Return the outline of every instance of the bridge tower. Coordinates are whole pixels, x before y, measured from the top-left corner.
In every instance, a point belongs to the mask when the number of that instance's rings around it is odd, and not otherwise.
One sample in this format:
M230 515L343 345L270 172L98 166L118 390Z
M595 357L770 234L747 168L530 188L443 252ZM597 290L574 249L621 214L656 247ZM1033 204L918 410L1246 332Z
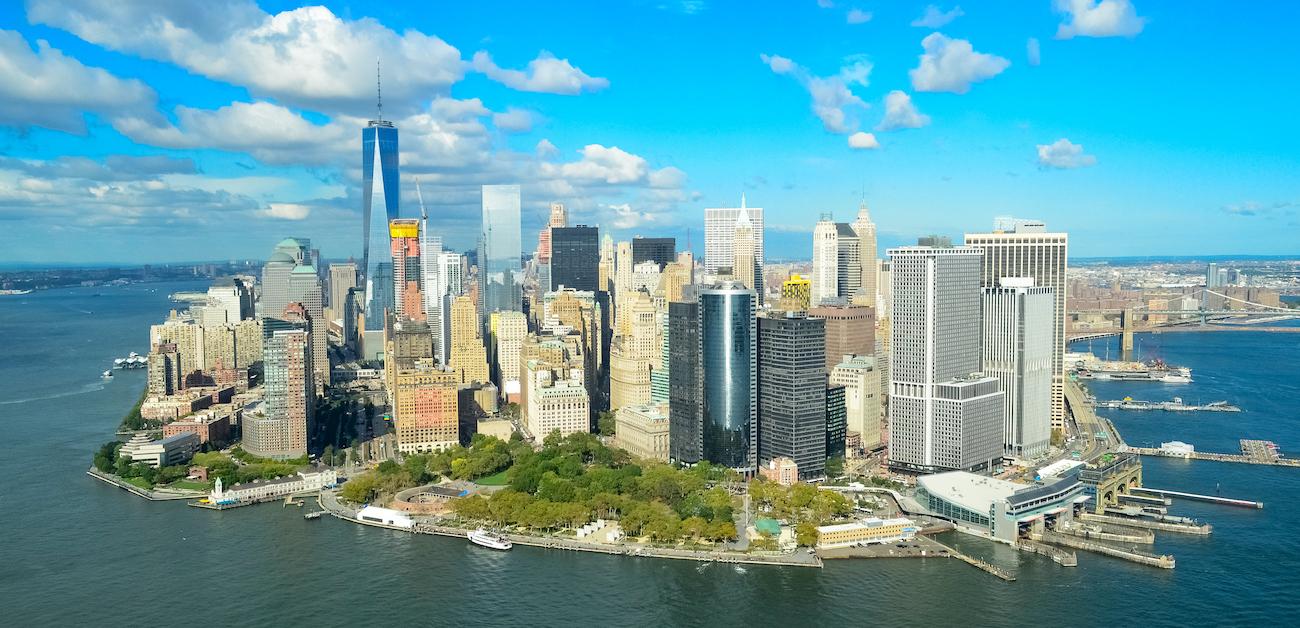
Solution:
M1121 351L1123 360L1131 360L1134 347L1133 331L1134 325L1134 313L1132 309L1124 309L1121 314Z

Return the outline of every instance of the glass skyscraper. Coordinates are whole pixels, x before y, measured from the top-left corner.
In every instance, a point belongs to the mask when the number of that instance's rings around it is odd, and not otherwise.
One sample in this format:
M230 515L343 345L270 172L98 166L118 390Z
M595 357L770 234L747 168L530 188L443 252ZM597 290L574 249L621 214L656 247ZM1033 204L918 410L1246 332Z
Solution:
M483 185L482 190L482 224L478 260L480 270L482 307L479 313L485 318L495 311L521 311L522 306L519 281L522 275L521 258L521 202L519 185Z
M399 217L400 191L398 153L398 130L391 122L380 119L371 121L362 131L363 217L363 266L365 274L365 330L382 330L384 325L384 311L394 309L393 272L388 229L390 221Z
M601 288L598 284L599 264L599 237L597 227L581 226L573 227L555 227L551 229L551 247L550 280L552 289L557 290L562 286L582 291L596 291Z
M723 282L700 292L699 301L701 363L700 376L701 388L702 458L710 462L743 471L751 471L757 466L757 431L756 402L757 394L755 297L753 291L736 282Z

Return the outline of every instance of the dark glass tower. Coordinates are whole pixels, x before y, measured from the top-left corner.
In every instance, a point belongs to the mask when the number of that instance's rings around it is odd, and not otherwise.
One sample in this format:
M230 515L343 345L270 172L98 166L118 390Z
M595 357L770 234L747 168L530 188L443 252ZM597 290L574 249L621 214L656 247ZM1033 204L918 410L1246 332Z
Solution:
M670 458L675 461L690 464L698 463L701 458L701 437L699 387L699 302L669 302L668 340L669 360L669 438Z
M757 437L756 402L757 394L755 296L751 290L736 282L723 282L700 292L699 304L702 458L710 462L746 472L754 471L757 460Z
M601 289L598 282L599 274L599 238L598 227L580 226L573 227L552 227L551 232L551 243L552 253L550 266L551 274L551 285L554 290L559 290L561 286L583 291L596 291Z
M393 272L388 230L389 221L399 217L398 129L390 122L380 119L371 121L362 131L363 217L363 260L365 296L365 330L382 330L384 311L394 309L392 286Z
M661 271L666 264L674 262L676 258L675 239L671 237L661 237L647 238L637 237L632 240L631 245L634 264L649 261L656 262Z
M785 312L758 318L759 428L759 460L764 461L781 456L793 459L797 465L800 478L806 479L824 476L826 456L826 375L824 362L825 346L825 320L807 317L803 312Z

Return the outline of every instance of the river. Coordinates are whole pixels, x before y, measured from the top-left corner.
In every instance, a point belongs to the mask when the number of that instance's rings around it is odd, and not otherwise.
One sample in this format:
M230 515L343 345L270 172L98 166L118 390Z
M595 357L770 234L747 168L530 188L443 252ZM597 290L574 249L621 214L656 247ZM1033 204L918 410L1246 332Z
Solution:
M1179 567L1169 572L1081 552L1078 568L1060 568L1049 560L967 537L946 538L1019 574L1010 584L951 559L828 561L823 569L750 566L743 574L729 566L565 552L524 547L500 554L448 538L416 536L327 519L304 521L300 509L271 504L218 512L145 501L84 475L93 449L107 439L144 384L143 371L125 372L106 383L98 375L118 356L147 350L147 326L165 317L172 291L204 288L202 283L187 282L42 291L18 297L0 297L0 334L8 351L0 366L0 525L0 604L6 625L36 625L355 626L371 624L597 626L988 625L1190 625L1300 622L1299 543L1287 527L1300 518L1300 469L1171 460L1146 460L1145 479L1150 486L1262 500L1268 505L1262 512L1177 501L1172 512L1204 518L1216 526L1208 539L1159 534L1156 551L1175 554ZM1196 383L1179 387L1137 384L1094 386L1098 394L1160 399L1179 394L1190 402L1225 399L1246 409L1241 414L1108 412L1133 445L1181 439L1208 451L1235 451L1239 437L1274 439L1286 453L1300 455L1300 390L1293 358L1300 346L1300 335L1255 333L1180 333L1141 337L1143 351L1194 368Z

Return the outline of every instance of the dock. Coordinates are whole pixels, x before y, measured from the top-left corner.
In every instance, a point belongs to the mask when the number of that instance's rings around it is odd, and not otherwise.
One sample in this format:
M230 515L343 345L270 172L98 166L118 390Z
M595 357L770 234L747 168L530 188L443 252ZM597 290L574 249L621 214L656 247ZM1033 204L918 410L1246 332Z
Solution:
M1190 493L1145 487L1132 487L1130 491L1141 493L1147 493L1164 498L1174 498L1205 502L1238 507L1262 509L1265 505L1261 502Z
M1077 517L1083 521L1169 532L1198 535L1209 535L1212 531L1211 524L1181 523L1136 518L1106 514L1080 513Z
M1129 446L1124 450L1143 456L1156 457L1177 458L1262 465L1300 467L1300 459L1276 458L1266 458L1236 454L1213 453L1196 451L1190 452L1175 452L1154 448L1135 447Z
M1068 551L1034 540L1022 538L1017 542L1016 547L1021 550L1049 557L1058 564L1064 567L1077 567L1077 556L1076 552Z
M1102 554L1149 566L1167 569L1173 569L1175 565L1174 557L1170 555L1156 555L1129 549L1125 549L1090 540L1079 538L1050 531L1044 531L1043 536L1044 541L1054 544Z
M1128 528L1120 530L1103 528L1102 526L1093 524L1074 524L1069 526L1058 526L1056 531L1060 534L1065 534L1086 539L1103 541L1150 545L1154 544L1155 536L1153 532L1149 530Z
M1223 401L1218 401L1202 405L1195 404L1191 405L1183 403L1182 398L1176 397L1172 400L1159 402L1125 398L1121 400L1100 400L1095 403L1097 408L1143 411L1188 412L1196 411L1213 412L1242 412L1241 408Z
M1118 498L1121 502L1128 501L1143 505L1152 506L1167 506L1171 505L1171 500L1163 497L1136 495L1129 493L1120 494Z
M947 548L949 556L957 559L985 572L993 575L1006 582L1012 582L1016 580L1015 575L1005 570L980 559L967 555L950 546L931 539L937 544Z

